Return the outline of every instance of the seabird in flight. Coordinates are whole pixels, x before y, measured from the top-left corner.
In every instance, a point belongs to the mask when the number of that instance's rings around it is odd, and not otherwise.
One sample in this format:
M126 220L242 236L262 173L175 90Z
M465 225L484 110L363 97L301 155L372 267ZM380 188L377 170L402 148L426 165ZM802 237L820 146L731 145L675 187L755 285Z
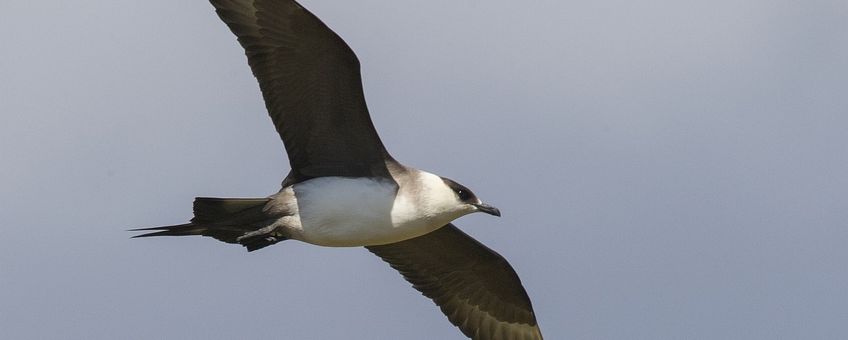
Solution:
M504 258L460 230L450 222L468 213L481 212L500 217L498 209L481 201L467 188L452 180L400 164L385 149L371 121L364 98L358 58L346 43L315 16L293 0L210 0L219 16L236 36L246 52L248 62L259 83L267 109L287 151L291 167L280 191L266 198L196 198L193 205L194 217L186 224L140 229L152 232L135 237L201 235L229 243L240 244L252 251L289 239L322 246L341 247L363 246L387 262L418 290L437 304L452 323L472 339L524 340L542 339L530 300L516 273Z

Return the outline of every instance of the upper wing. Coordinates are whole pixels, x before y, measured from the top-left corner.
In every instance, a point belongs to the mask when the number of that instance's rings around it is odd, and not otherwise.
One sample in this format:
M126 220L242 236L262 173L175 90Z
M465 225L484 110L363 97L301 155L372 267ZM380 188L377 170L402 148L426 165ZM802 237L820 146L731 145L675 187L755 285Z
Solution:
M504 258L452 225L449 224L433 232L413 239L386 245L366 247L400 272L415 288L434 301L442 310L453 324L460 328L463 333L471 338L481 340L533 340L542 338L530 300L516 273Z
M368 114L363 92L358 59L346 43L317 18L296 2L288 0L211 0L216 12L236 36L246 51L249 64L259 83L269 113L285 145L294 177L298 179L326 176L338 176L357 177L386 175L385 160L391 159L381 142Z

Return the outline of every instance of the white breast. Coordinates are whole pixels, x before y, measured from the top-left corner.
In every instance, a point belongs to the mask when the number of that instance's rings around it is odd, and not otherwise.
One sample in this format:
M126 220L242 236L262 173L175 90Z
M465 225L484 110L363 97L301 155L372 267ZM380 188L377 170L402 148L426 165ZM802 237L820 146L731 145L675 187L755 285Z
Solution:
M433 219L410 195L400 194L404 190L392 181L381 179L333 177L321 177L295 184L287 196L296 201L299 222L299 226L292 226L292 238L317 245L330 246L360 246L393 243L426 234L444 225L443 219Z

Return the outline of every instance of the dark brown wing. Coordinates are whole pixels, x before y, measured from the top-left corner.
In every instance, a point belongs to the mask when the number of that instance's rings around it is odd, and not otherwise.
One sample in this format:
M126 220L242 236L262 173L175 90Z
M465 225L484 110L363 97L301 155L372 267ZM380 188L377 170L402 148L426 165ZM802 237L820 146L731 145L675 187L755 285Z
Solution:
M514 270L503 257L448 223L448 225L423 236L392 244L366 247L373 253L380 257L398 271L418 290L435 302L454 325L460 328L463 333L473 339L484 340L520 340L543 339L529 298Z
M230 28L246 51L249 64L259 83L269 113L285 145L295 179L300 180L324 176L386 176L385 161L390 158L380 140L368 113L363 93L358 59L346 43L317 18L296 2L287 0L210 0L219 16Z

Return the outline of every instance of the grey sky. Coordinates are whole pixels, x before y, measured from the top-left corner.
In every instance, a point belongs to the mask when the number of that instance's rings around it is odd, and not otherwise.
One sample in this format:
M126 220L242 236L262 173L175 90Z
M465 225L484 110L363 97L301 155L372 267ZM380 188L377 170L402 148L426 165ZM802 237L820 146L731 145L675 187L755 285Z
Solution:
M454 178L503 210L501 219L479 214L459 219L460 227L508 258L520 275L534 303L543 332L550 339L835 339L848 337L848 151L848 4L844 1L532 1L302 1L352 46L362 63L366 95L375 124L388 148L402 162ZM189 219L194 196L265 196L276 191L289 166L240 47L206 1L5 1L0 2L0 255L0 329L7 338L176 339L288 338L295 339L462 339L431 301L419 295L393 270L365 250L320 248L290 241L253 253L206 238L130 240L126 228L181 223Z

